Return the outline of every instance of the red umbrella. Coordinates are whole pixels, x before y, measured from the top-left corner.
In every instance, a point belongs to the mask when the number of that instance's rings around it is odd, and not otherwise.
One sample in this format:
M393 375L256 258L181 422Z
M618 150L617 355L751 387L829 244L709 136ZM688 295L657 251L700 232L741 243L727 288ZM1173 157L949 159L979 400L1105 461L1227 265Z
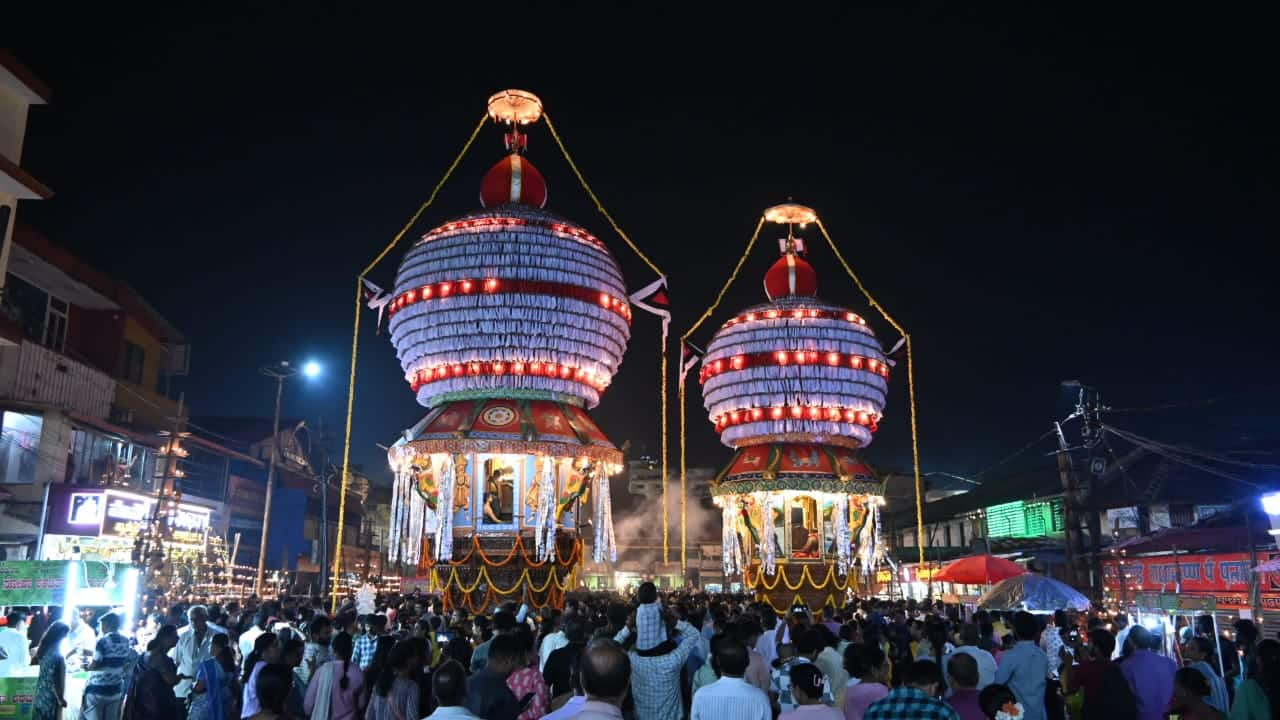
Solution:
M992 584L1025 573L1025 568L1013 562L988 554L960 558L947 565L934 576L933 580L965 584Z

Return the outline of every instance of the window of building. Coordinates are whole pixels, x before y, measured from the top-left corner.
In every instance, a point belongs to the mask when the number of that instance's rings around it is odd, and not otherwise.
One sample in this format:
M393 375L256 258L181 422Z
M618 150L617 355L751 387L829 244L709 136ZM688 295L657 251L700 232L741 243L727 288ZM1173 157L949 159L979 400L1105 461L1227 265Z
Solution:
M67 302L53 296L49 296L44 327L43 345L58 352L63 352L67 335L69 306Z
M0 427L0 484L29 484L35 482L43 418L38 415L29 415L4 410Z
M143 374L145 363L145 351L139 346L126 340L123 373L123 378L127 381L134 384L141 384L143 380Z
M43 342L45 321L48 310L49 296L45 291L12 274L7 274L3 302L3 310L6 316L22 325L25 336L34 341Z

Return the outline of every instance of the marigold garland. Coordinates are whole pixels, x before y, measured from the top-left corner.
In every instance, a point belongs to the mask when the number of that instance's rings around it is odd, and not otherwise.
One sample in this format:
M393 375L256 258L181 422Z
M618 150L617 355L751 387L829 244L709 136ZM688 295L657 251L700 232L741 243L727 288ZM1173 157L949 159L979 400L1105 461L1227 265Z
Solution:
M552 561L539 561L530 557L524 545L523 536L516 536L515 542L506 557L500 561L495 561L481 548L479 535L471 535L471 546L462 558L444 563L428 559L424 564L426 568L434 568L438 565L456 567L469 565L473 556L478 554L486 567L504 567L512 562L516 557L518 551L524 564L531 568L540 568ZM557 542L555 563L561 565L575 565L582 559L582 542L580 538L574 538L568 558L561 554L560 544ZM423 556L429 558L429 553Z

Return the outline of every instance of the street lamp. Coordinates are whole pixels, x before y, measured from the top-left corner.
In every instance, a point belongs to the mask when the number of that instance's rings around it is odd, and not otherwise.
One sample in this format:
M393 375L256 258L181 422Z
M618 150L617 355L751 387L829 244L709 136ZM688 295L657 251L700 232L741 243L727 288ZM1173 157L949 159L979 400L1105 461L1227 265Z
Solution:
M261 373L276 380L277 388L268 472L258 566L256 575L254 593L261 597L265 571L265 565L270 524L276 464L279 453L279 430L284 380L298 373L298 368L285 361L276 364L265 366L260 369ZM314 378L320 374L320 365L314 361L307 361L302 368L303 377Z

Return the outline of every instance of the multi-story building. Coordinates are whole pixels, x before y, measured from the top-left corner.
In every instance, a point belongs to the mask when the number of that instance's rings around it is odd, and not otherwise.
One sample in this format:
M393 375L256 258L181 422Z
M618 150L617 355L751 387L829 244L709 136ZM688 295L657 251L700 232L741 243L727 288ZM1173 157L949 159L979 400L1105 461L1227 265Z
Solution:
M47 104L51 97L50 89L8 52L0 50L0 242L0 278L3 278L9 257L12 234L15 224L18 201L47 199L52 196L52 191L21 166L30 106Z

